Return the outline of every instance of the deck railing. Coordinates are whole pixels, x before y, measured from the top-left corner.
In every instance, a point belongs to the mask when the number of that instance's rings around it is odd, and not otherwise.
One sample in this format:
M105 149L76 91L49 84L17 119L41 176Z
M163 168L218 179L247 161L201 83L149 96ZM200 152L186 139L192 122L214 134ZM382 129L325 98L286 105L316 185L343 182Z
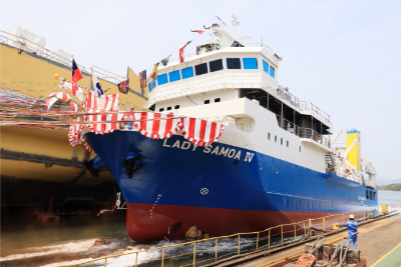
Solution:
M278 123L281 128L286 130L302 138L307 138L315 141L316 142L326 146L326 147L330 147L330 139L327 138L322 136L321 134L314 130L309 128L300 127L296 125L288 120L278 115L276 115L277 117Z
M348 220L352 213L357 221L378 217L381 213L378 207L359 210L342 213L334 213L328 216L291 223L268 228L262 231L256 232L239 233L231 235L210 238L177 244L158 247L98 258L74 264L61 265L56 267L87 266L91 262L90 266L107 266L107 262L123 256L132 255L132 265L136 267L139 266L154 266L169 267L173 266L190 267L201 266L234 256L269 248L280 245L287 242L301 240L308 236L311 231L311 227L319 229L325 232L330 230L335 224L344 225ZM151 252L159 254L156 259L145 260L141 261L141 254L145 254L145 252ZM124 262L128 261L124 258Z
M273 89L268 89L267 92L281 100L285 100L295 107L299 108L302 111L307 111L312 113L310 114L321 120L325 123L329 125L331 124L330 119L330 115L325 112L311 102L302 101L298 98L289 92L288 90L281 86L277 87L279 88Z

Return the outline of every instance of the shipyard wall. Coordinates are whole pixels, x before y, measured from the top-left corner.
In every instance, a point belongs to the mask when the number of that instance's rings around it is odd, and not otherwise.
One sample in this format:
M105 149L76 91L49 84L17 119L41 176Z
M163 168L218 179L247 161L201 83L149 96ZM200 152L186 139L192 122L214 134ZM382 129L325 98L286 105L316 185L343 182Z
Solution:
M99 173L99 178L94 179L84 166L81 161L91 159L96 155L86 151L83 145L71 147L68 141L67 131L35 129L10 126L1 128L1 162L0 167L2 216L30 213L35 215L48 209L50 199L53 212L64 215L74 215L78 209L87 213L92 213L106 207L115 202L115 192L119 190L109 170L104 170ZM58 86L59 82L54 79L54 74L58 74L67 79L71 79L71 67L33 53L25 52L4 44L0 44L0 81L3 89L12 90L26 95L45 98L53 92L62 91ZM128 75L130 81L128 94L119 94L119 101L128 106L141 106L147 101L147 92L140 89L138 76L129 68ZM104 89L111 88L106 92L110 94L119 93L117 85L98 77ZM90 88L91 82L90 74L81 69L84 78L79 83L83 86ZM77 103L81 102L67 90L67 94L74 99ZM5 219L10 217L1 217Z

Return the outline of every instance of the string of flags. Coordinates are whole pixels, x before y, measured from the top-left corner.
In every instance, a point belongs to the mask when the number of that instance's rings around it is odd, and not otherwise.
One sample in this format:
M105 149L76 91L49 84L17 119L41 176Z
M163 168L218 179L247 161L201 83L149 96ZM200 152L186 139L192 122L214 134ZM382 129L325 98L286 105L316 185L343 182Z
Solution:
M108 89L103 89L101 84L94 72L92 70L91 88L87 88L79 85L78 82L82 80L83 76L73 56L72 60L71 75L71 81L64 78L56 77L55 78L63 83L62 85L58 84L51 84L63 89L71 89L72 95L77 97L81 101L85 100L84 95L87 95L87 98L94 95L98 98L106 99L105 92ZM78 109L83 109L64 92L54 92L45 99L41 100L41 97L37 98L33 97L33 101L28 104L27 99L24 99L25 103L22 104L17 101L13 102L3 103L10 109L9 111L25 109L30 111L34 105L45 105L48 110L55 107L58 112L65 111L65 107L69 107L74 112L79 113ZM154 64L153 69L149 77L147 76L147 69L139 73L139 79L140 87L143 93L147 85L149 78L157 80L159 65L167 66L171 57L171 53L169 56ZM125 94L129 93L129 76L127 73L127 79L117 84L120 93ZM184 49L194 40L189 40L184 46L179 49L179 59L181 63L185 61L184 56ZM116 100L117 105L123 106L128 109L132 109L132 107L127 106ZM205 32L202 30L190 30L200 35ZM19 82L7 82L10 83L19 83L42 84L47 84L45 83ZM83 89L89 92L88 94L84 94ZM1 83L1 86L5 88L5 83ZM30 125L27 123L25 124L17 124L20 125ZM45 124L41 127L47 128L49 126L44 126ZM62 125L55 122L55 125ZM47 91L55 91L53 89ZM39 90L31 90L35 92ZM57 110L58 106L61 109ZM137 117L136 120L140 120Z
M74 57L72 60L72 84L65 81L64 85L72 90L72 95L78 97L81 101L84 99L83 94L82 87L78 86L78 81L80 81L83 77L76 63ZM153 69L149 77L153 79L153 80L157 80L158 72L158 67L160 63L164 66L167 66L171 56L170 54L169 56L154 64ZM92 87L93 89L99 97L103 95L105 90L103 90L99 81L94 73L92 71ZM140 87L142 91L147 87L148 80L147 75L147 71L145 70L139 73L139 81ZM124 94L128 94L129 90L129 79L127 73L127 79L117 84L120 93ZM181 64L185 61L184 56L184 50L186 46L190 44L194 40L189 40L191 41L186 42L184 46L179 49L179 58ZM201 35L206 31L200 30L190 30L191 32L195 32ZM213 26L207 28L204 26L205 29L209 29Z
M88 151L93 152L93 150L83 139L83 130L92 132L104 135L120 128L126 128L129 130L136 131L147 137L154 139L164 139L170 137L181 129L183 137L192 143L202 147L216 141L220 136L223 130L224 126L221 124L200 119L183 116L177 116L152 112L136 111L131 110L123 112L118 110L118 94L102 95L98 98L98 92L89 91L85 100L81 106L74 102L66 92L56 92L52 93L45 99L40 99L13 92L0 91L0 104L6 104L5 109L8 112L0 112L1 121L0 126L20 126L24 127L59 130L64 129L66 125L69 125L68 139L71 147L82 143ZM37 117L41 117L43 119L38 121ZM23 120L15 120L19 117ZM25 120L31 116L31 119Z
M164 66L167 66L171 56L170 54L169 56L163 59L159 62L155 64L154 63L153 70L149 77L153 79L153 80L157 80L158 67L160 63ZM147 83L146 70L143 71L139 73L139 77L140 81L139 81L141 89L143 89L147 87ZM184 51L185 47L191 43L194 39L185 43L185 45L179 49L179 57L180 63L181 63L185 62L184 55ZM190 30L191 32L195 32L199 34L200 35L204 33L206 31L200 30ZM206 29L210 29L212 26L208 28L204 27Z

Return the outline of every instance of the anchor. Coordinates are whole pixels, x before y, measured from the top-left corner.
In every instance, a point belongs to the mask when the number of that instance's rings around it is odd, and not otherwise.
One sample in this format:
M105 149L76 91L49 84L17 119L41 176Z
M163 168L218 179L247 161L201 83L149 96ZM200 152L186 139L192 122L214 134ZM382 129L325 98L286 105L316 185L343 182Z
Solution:
M134 173L138 171L138 170L142 168L147 164L139 163L143 158L142 159L142 154L139 154L130 152L128 153L127 153L125 158L121 159L123 165L124 165L126 172L128 178L130 179L132 178Z
M95 179L99 177L98 172L99 174L100 170L107 167L103 161L101 160L99 156L95 156L92 160L85 160L82 162L83 164Z

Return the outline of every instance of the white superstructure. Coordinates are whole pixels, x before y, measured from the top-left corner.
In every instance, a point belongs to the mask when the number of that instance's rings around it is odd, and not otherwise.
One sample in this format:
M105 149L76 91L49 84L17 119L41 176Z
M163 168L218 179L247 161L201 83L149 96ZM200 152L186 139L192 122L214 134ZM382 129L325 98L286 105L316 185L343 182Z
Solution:
M311 103L302 101L290 93L287 88L280 86L277 79L279 63L282 59L272 50L264 44L254 44L246 46L236 41L228 28L221 23L212 25L212 33L219 39L197 47L196 55L185 58L185 62L172 62L165 66L159 68L157 81L149 80L149 100L145 106L156 112L169 113L205 119L212 121L223 123L227 126L219 142L251 150L323 173L330 172L331 159L327 157L332 155L330 139L326 136L331 134L332 125L329 115Z

